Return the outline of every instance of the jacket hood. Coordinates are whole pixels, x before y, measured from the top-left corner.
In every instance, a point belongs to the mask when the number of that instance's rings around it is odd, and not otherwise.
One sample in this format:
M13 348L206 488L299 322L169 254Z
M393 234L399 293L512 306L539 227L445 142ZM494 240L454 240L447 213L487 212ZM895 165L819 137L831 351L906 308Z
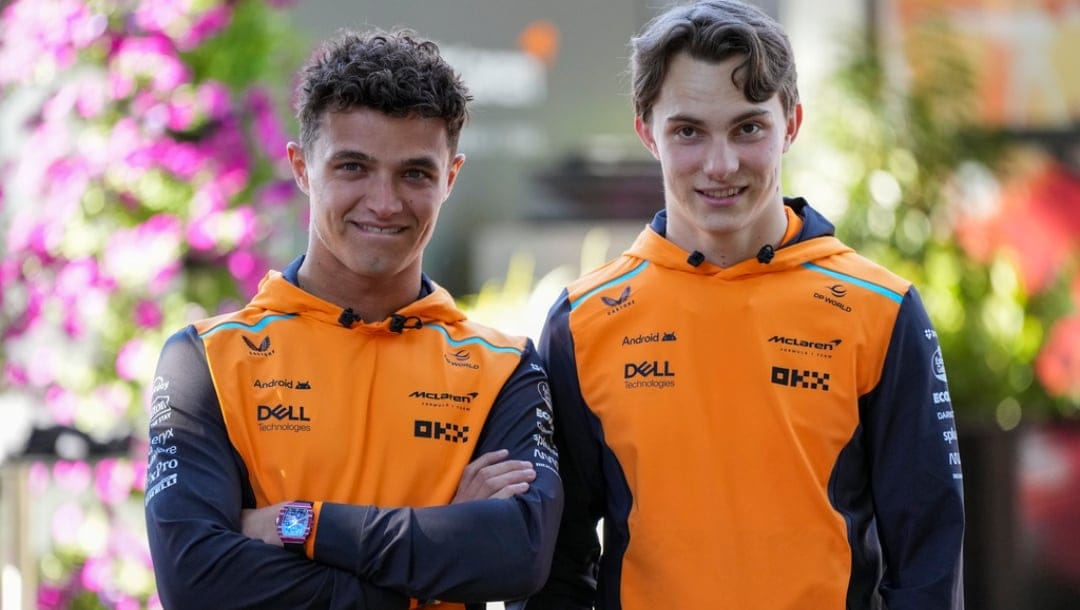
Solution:
M300 256L283 271L270 270L260 282L257 293L248 306L281 313L302 315L328 323L368 333L399 333L405 330L419 328L426 322L436 322L450 324L464 320L465 316L456 306L450 293L423 274L421 279L422 286L419 298L405 306L384 320L376 321L365 321L353 315L352 311L321 299L299 287L296 282L296 274L304 257Z
M802 198L784 198L785 207L790 223L795 222L801 225L795 235L790 237L776 250L771 260L765 263L753 257L726 268L704 261L696 266L688 261L692 254L666 239L667 212L663 210L657 213L650 224L638 237L625 254L650 261L654 264L691 273L731 278L768 273L784 270L840 253L853 250L834 237L834 226Z

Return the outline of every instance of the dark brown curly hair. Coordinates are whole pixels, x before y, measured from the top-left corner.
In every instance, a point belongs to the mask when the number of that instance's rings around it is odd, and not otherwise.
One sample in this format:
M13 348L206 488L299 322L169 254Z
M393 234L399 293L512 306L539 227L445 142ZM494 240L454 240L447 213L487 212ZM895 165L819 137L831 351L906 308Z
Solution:
M445 120L450 150L455 153L461 129L468 117L467 104L472 99L460 77L442 58L436 43L417 37L413 31L403 29L388 31L374 29L366 32L345 31L319 48L301 71L294 104L300 127L301 146L307 151L318 136L322 117L328 112L338 112L360 107L373 109L394 117L415 116Z
M756 103L764 102L777 93L786 115L790 117L799 100L796 69L791 44L781 25L758 8L735 0L702 0L691 4L675 6L651 20L631 42L630 68L635 113L647 122L665 79L672 57L681 52L686 52L695 59L710 62L721 62L733 57L744 57L732 76L733 83L742 89L747 99Z

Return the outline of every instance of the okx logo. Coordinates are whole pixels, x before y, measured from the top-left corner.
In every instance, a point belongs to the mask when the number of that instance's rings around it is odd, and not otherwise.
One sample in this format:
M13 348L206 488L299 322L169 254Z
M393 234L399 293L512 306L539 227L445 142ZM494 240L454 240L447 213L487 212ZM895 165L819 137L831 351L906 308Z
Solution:
M271 344L269 336L262 338L260 342L256 344L246 336L242 336L243 341L249 349L249 353L254 356L262 356L266 357L271 355L275 352L271 349Z
M418 438L424 438L438 440L443 440L454 443L468 443L469 426L466 425L460 426L454 423L424 420L414 420L414 436Z
M829 391L829 384L830 374L806 369L792 369L774 366L771 373L771 380L774 384L797 388L816 390Z

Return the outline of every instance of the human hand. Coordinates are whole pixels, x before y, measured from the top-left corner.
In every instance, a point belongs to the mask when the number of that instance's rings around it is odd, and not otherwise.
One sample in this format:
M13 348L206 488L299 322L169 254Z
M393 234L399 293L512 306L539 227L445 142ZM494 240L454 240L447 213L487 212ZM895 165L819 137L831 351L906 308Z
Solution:
M277 518L281 509L287 502L282 502L271 506L255 509L245 509L241 511L241 531L244 535L280 547L284 547L278 533Z
M469 464L464 471L452 504L473 500L486 499L505 499L524 492L528 490L530 482L537 478L531 462L518 460L506 460L509 450L501 449L484 454Z

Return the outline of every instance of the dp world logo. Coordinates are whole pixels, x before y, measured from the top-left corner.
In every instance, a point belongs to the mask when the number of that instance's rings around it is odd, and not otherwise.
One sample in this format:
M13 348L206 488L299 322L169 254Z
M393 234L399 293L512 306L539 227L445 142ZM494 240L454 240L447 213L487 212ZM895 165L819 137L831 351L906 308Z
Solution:
M933 373L936 378L943 382L947 382L947 378L944 363L944 359L939 345L932 356L932 361Z

